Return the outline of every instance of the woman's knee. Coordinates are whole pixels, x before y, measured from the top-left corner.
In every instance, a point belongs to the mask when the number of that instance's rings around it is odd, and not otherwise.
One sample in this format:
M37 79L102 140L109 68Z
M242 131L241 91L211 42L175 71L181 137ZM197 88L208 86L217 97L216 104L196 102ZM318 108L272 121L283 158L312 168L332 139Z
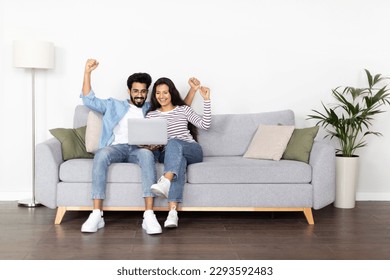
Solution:
M183 149L183 146L180 140L174 139L170 139L167 143L165 150L166 152L171 151L177 151L182 153Z

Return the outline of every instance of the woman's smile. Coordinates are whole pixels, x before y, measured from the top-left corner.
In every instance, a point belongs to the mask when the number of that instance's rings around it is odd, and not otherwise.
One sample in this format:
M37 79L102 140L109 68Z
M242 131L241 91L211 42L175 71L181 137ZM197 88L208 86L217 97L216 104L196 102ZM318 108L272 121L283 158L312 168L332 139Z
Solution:
M156 98L159 103L162 107L172 105L171 100L171 95L169 91L169 87L167 85L163 84L156 86Z

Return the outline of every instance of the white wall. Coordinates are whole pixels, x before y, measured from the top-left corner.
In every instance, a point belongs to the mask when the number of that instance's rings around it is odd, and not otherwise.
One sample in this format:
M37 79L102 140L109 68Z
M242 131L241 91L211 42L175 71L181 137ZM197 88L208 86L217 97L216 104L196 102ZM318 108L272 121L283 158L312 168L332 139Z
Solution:
M321 109L320 102L330 102L330 89L340 85L359 85L364 83L364 68L390 76L389 2L385 0L355 1L331 0L327 1L299 0L227 0L223 1L195 0L94 1L0 0L0 105L1 136L0 141L0 199L19 199L29 195L31 188L31 110L31 80L29 71L12 67L12 41L19 39L51 40L56 46L56 69L47 71L38 71L36 78L37 108L37 142L50 138L49 129L57 127L71 127L74 106L81 103L79 97L85 60L91 57L98 58L100 65L93 75L93 86L99 97L126 98L126 80L128 75L137 71L147 71L156 79L161 76L171 77L184 95L187 88L187 78L195 76L212 89L213 113L245 113L292 108L296 113L297 127L314 125L305 119L312 109ZM386 112L375 122L375 128L383 133L384 137L370 138L368 147L360 152L361 170L358 191L358 200L390 200L389 144L390 136L390 113ZM200 109L201 100L196 98L195 108Z

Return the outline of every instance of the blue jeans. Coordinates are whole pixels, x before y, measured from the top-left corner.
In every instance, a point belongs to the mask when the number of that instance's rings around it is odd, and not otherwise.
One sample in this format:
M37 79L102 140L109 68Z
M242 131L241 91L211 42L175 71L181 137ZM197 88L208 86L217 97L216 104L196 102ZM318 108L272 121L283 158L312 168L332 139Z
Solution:
M170 172L174 174L174 177L172 181L168 196L168 202L182 202L183 198L184 185L186 180L186 170L188 165L191 164L201 162L203 161L203 152L201 146L196 142L188 142L176 139L169 140L163 151L155 151L154 153L156 158L159 162L164 163L164 174Z
M138 164L141 169L141 173L143 192L143 197L156 197L151 191L151 185L155 183L157 175L156 172L155 159L153 153L146 149L142 149L136 146L124 144L119 144L101 148L96 153L93 160L92 181L92 199L106 199L106 186L108 167L113 163L125 162Z

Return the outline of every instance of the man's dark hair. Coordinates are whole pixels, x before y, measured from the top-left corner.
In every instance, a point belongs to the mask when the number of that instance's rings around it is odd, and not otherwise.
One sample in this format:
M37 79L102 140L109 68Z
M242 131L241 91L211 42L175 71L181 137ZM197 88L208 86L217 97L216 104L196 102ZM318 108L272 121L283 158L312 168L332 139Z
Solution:
M131 90L133 82L143 83L146 84L146 88L148 89L152 82L152 79L150 75L146 73L134 73L128 77L127 84L128 89Z

